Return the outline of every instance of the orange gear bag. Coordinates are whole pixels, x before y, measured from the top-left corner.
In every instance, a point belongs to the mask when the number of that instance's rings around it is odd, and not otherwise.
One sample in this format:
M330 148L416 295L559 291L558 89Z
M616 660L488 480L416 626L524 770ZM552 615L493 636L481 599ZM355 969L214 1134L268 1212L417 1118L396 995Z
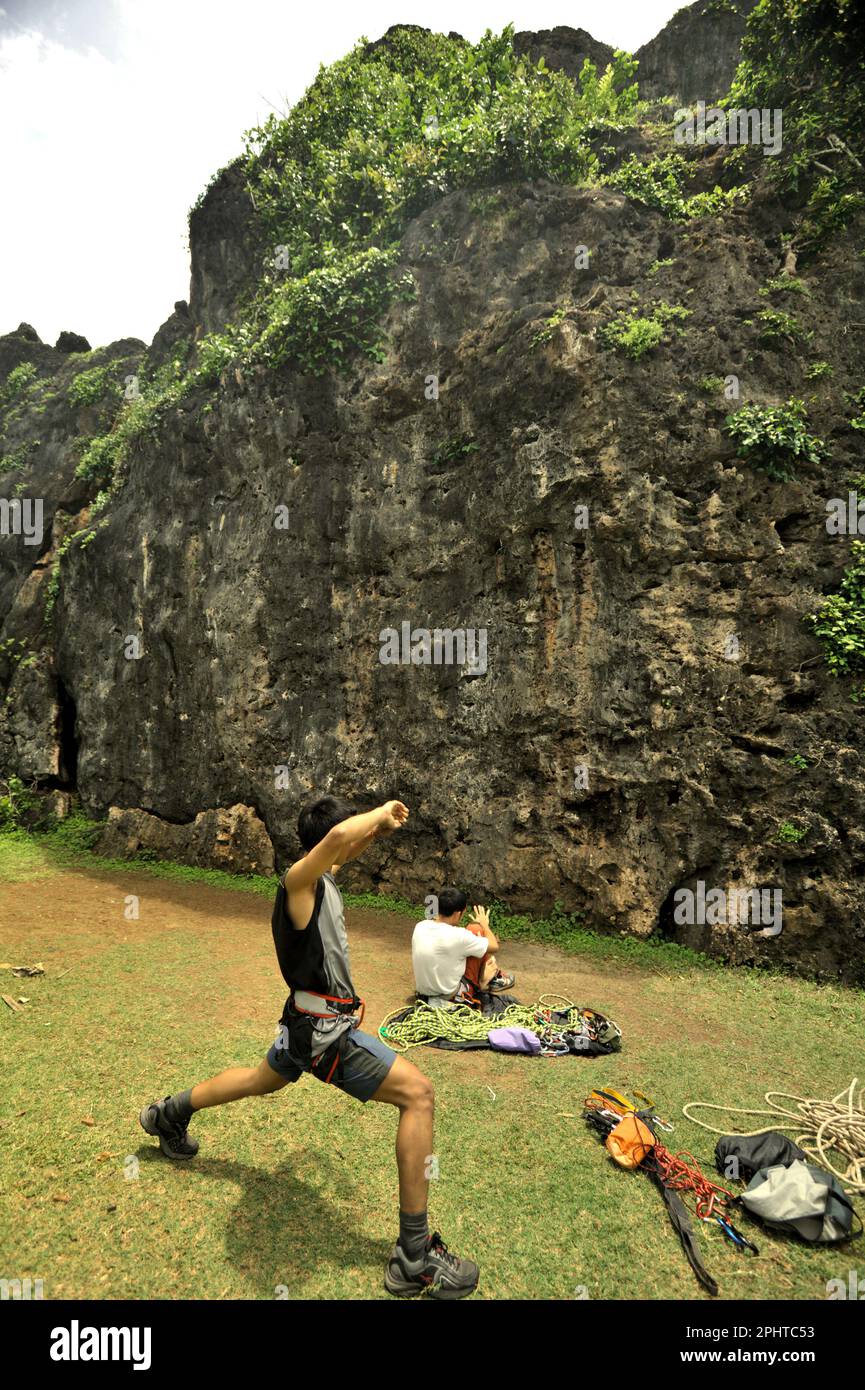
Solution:
M629 1114L610 1132L605 1141L605 1146L614 1160L621 1166L627 1169L634 1169L642 1163L656 1143L656 1139L647 1125L634 1114Z

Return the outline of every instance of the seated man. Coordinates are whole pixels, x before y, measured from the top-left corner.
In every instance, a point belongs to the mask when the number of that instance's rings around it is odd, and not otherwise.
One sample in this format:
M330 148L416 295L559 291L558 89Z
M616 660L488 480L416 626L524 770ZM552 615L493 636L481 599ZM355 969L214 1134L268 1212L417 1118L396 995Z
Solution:
M489 924L489 915L484 907L476 905L465 929L459 924L467 903L466 895L458 889L447 887L438 894L438 915L432 919L425 918L415 925L412 941L412 958L417 995L433 1007L445 1007L453 1001L480 1005L482 992L504 992L513 987L514 979L499 970L494 952L499 948L499 943Z

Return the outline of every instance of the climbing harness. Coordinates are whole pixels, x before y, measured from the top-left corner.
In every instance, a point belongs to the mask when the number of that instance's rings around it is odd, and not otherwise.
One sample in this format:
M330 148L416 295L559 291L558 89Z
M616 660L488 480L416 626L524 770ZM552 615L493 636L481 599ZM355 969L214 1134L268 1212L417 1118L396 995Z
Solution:
M865 1193L865 1088L860 1089L857 1100L855 1095L858 1079L854 1078L850 1085L830 1100L800 1097L789 1093L769 1091L764 1094L769 1110L757 1110L698 1101L690 1102L683 1107L683 1114L694 1123L712 1133L728 1135L728 1128L719 1129L689 1113L696 1108L720 1111L728 1114L772 1117L773 1123L766 1128L742 1132L743 1137L751 1137L780 1129L799 1129L794 1142L854 1193ZM833 1150L846 1161L846 1168L836 1167L827 1155ZM774 1102L773 1097L795 1102L795 1110Z
M541 1056L556 1057L582 1051L611 1052L621 1046L621 1030L616 1023L594 1010L578 1006L565 996L543 994L534 1005L513 1004L495 1014L485 1015L463 1004L455 1004L445 1008L433 1008L422 1002L410 1009L395 1010L384 1019L379 1028L379 1036L396 1052L405 1052L416 1046L442 1041L453 1044L486 1042L490 1030L509 1028L523 1028L535 1033L541 1044Z
M310 991L295 989L290 996L291 1005L299 1012L316 1018L330 1020L355 1013L360 1007L360 1017L357 1023L362 1023L365 1011L365 1001L357 997L348 998L321 994Z

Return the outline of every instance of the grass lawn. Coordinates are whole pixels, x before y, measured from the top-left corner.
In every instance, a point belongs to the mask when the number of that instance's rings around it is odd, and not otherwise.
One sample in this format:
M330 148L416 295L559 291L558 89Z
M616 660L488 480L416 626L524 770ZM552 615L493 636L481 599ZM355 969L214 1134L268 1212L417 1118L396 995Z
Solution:
M204 1113L192 1123L202 1151L189 1165L170 1165L137 1125L140 1106L233 1064L256 1064L273 1037L284 996L270 938L270 885L65 852L50 839L0 836L0 961L45 965L45 977L22 980L0 971L1 992L30 1000L19 1013L0 1005L0 1164L0 1272L6 1278L43 1278L45 1298L273 1299L282 1287L290 1298L386 1298L381 1279L396 1221L395 1113L387 1106L362 1106L306 1077L278 1094ZM668 1147L690 1149L711 1176L714 1137L682 1117L681 1104L696 1099L759 1107L768 1088L828 1098L865 1073L865 994L765 973L725 970L671 947L658 951L612 940L567 937L568 952L524 928L502 951L503 964L517 972L516 995L526 1002L553 991L608 1013L624 1030L622 1053L599 1059L538 1059L417 1049L409 1055L436 1083L438 1179L431 1184L430 1217L452 1247L481 1264L480 1298L568 1299L582 1287L590 1299L703 1299L651 1181L616 1168L580 1118L584 1094L598 1084L643 1090L676 1126ZM738 1255L716 1228L699 1228L704 1260L726 1299L824 1299L826 1281L863 1264L857 1247L819 1250L769 1236L741 1219L762 1251L758 1257ZM368 1002L365 1025L370 1031L411 992L409 941L412 917L361 905L347 910L355 983ZM138 920L125 916L131 894L138 898Z

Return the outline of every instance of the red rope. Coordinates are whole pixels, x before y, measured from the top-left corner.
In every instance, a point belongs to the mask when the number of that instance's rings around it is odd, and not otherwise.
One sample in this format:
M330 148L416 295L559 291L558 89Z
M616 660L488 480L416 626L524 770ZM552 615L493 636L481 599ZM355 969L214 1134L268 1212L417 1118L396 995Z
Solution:
M664 1185L686 1196L693 1195L695 1213L698 1218L712 1217L716 1203L723 1206L725 1197L735 1201L735 1194L711 1182L704 1176L692 1154L686 1150L673 1154L663 1145L656 1142L652 1151L658 1174Z

